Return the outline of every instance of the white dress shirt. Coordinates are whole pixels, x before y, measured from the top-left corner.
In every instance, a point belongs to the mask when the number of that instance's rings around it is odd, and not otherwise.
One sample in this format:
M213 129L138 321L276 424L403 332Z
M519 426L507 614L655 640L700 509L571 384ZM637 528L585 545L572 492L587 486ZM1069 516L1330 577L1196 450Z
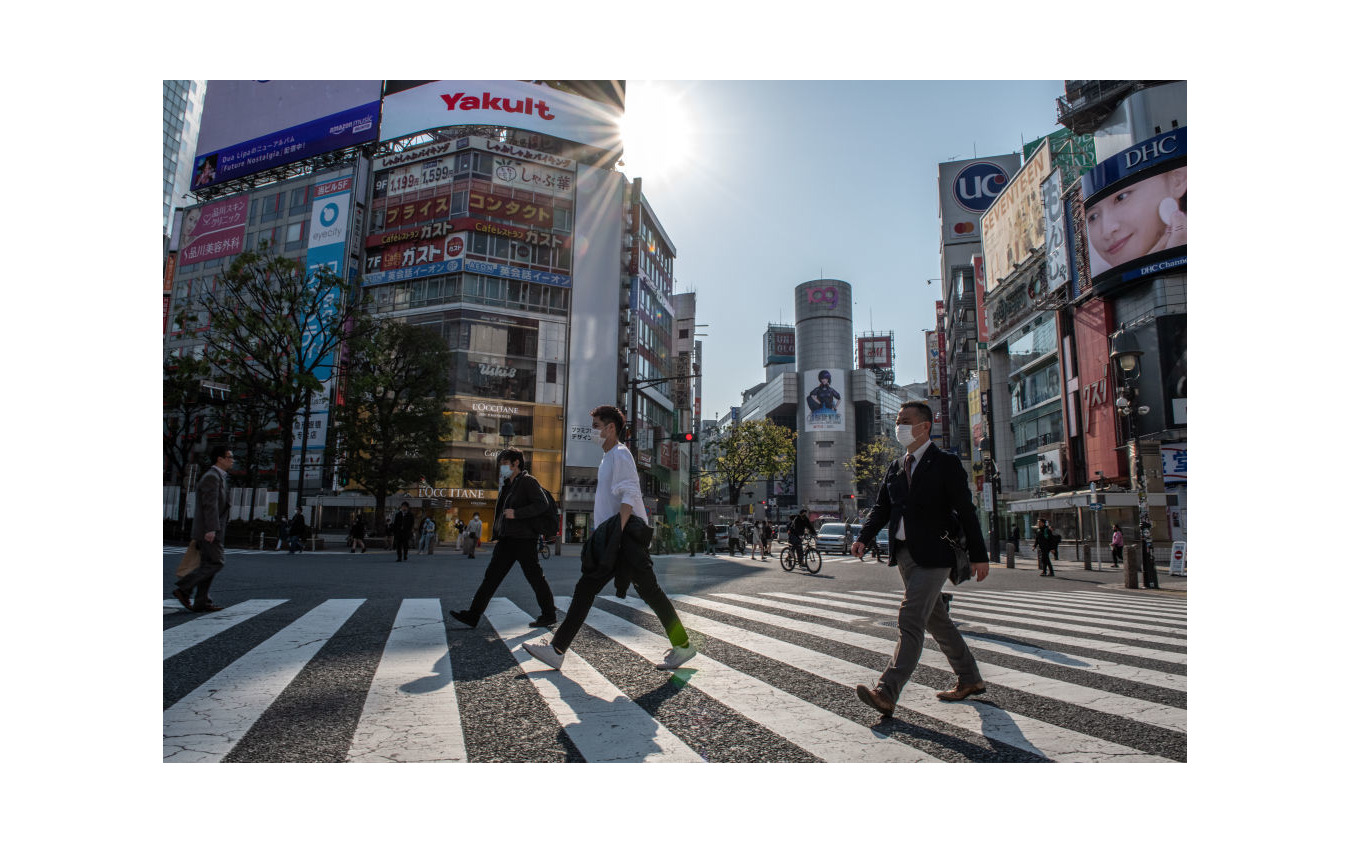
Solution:
M620 513L620 506L626 503L632 507L632 516L641 518L644 523L649 523L647 512L642 497L640 481L634 458L625 445L619 443L605 453L597 473L597 486L595 495L594 526L598 527L610 518Z
M930 438L912 454L914 458L911 469L911 472L916 469L926 450L933 442ZM904 541L906 537L903 519L902 517L898 522L896 533L893 538L898 541ZM907 458L902 456L900 460L901 471L904 471L905 463Z

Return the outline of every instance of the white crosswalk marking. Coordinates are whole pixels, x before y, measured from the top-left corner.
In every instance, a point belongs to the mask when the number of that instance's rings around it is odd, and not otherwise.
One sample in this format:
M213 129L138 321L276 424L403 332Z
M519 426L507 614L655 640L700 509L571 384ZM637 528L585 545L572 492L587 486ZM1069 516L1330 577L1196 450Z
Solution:
M1094 615L1107 618L1150 622L1156 624L1170 625L1169 629L1187 624L1183 617L1134 611L1124 611L1111 608L1073 603L1046 598L1042 599L1032 599L1005 593L981 593L964 592L960 593L962 601L968 598L975 600L994 601L1006 607L1022 607L1030 609L1061 609L1067 612L1086 615Z
M709 698L733 714L713 716L719 758L757 758L758 745L721 744L723 736L763 727L796 749L767 751L791 759L804 752L824 761L942 761L976 757L970 747L1008 754L1012 748L1053 761L1184 761L1187 730L1185 655L1185 602L1082 592L955 591L951 612L978 658L989 694L954 704L937 701L934 688L910 681L897 701L896 720L913 719L928 730L952 728L952 741L914 747L913 731L883 730L875 714L858 703L853 686L874 684L896 645L894 617L904 593L872 590L671 595L685 624L707 648L672 674L658 710L647 711L621 691L660 676L655 667L670 644L665 637L616 613L655 615L640 599L602 596L587 617L586 657L573 650L557 672L524 653L521 643L546 638L549 631L529 626L530 614L507 598L493 598L478 635L456 640L437 598L409 598L348 624L364 600L328 600L292 622L283 599L256 599L182 621L166 618L163 645L166 672L190 671L197 655L216 673L165 709L164 761L220 761L227 757L267 758L267 738L274 730L306 731L293 705L272 706L302 674L302 695L340 663L332 659L307 670L315 655L337 637L332 654L378 654L367 687L338 686L327 733L350 736L338 749L321 729L304 741L305 753L357 762L468 761L480 752L484 758L547 758L558 740L589 762L703 761L707 739ZM512 750L510 729L502 733L501 713L482 707L485 689L509 680L511 671L538 703L527 715L531 739ZM238 636L259 637L271 636L239 658L212 643ZM921 651L920 664L950 677L947 658L930 644ZM450 653L467 654L471 694ZM721 647L739 655L723 664L709 655ZM612 657L621 650L654 665ZM181 610L176 601L165 601L165 612ZM500 649L496 655L472 653L484 647ZM1163 642L1176 650L1146 646Z
M779 609L784 609L802 614L831 620L847 622L864 620L866 616L848 614L810 607L738 593L714 593L715 597L739 601Z
M1135 750L1051 725L986 704L972 698L957 706L938 702L934 696L936 690L911 681L902 691L898 706L1056 761L1166 761ZM675 600L774 626L798 630L865 649L890 654L895 643L865 635L786 618L691 596L670 596ZM710 623L708 619L689 613L689 620L697 627ZM867 672L867 679L854 681L874 685L879 674L874 670ZM737 642L747 630L727 641Z
M252 650L164 712L164 762L220 761L325 643L364 602L360 599L333 599L324 603Z
M1095 594L1087 595L1080 593L1055 593L1055 604L1063 606L1077 606L1134 613L1155 617L1186 619L1186 606L1174 607L1170 603L1154 602L1140 603L1133 600L1118 600L1108 597L1102 597ZM1005 594L1029 600L1036 599L1043 601L1052 600L1043 593L1028 593L1010 592Z
M373 679L347 756L350 762L467 762L467 753L454 684L442 611L439 599L409 599L402 602Z
M192 620L164 631L163 636L163 658L167 659L269 609L285 603L285 600L250 600L214 613L200 615Z
M544 631L530 626L530 616L506 599L493 598L484 616L499 634L560 724L589 762L634 762L649 761L702 762L698 754L631 700L576 653L568 653L560 671L551 669L528 654L521 646L525 642L538 640ZM571 602L560 598L555 601L561 610Z
M1022 691L1052 697L1086 708L1129 719L1162 726L1183 732L1185 728L1185 712L1096 689L984 663L980 670L985 680ZM720 607L709 607L779 627L812 634L833 641L839 641L889 656L895 651L896 641L801 621L748 610L726 610ZM951 670L947 658L938 651L923 649L919 664L942 670ZM872 683L877 678L874 671Z
M935 758L878 732L841 717L700 654L674 672L689 684L827 762L936 762ZM643 657L656 662L670 645L665 638L596 608L587 615L588 624Z

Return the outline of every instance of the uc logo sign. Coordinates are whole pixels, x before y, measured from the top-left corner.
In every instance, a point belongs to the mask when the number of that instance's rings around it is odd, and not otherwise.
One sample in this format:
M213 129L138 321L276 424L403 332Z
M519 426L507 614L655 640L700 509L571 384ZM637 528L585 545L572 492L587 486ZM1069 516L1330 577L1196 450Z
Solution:
M958 172L953 184L954 198L961 207L973 213L982 213L987 210L1009 181L1009 177L1003 169L992 163L983 161L970 164Z

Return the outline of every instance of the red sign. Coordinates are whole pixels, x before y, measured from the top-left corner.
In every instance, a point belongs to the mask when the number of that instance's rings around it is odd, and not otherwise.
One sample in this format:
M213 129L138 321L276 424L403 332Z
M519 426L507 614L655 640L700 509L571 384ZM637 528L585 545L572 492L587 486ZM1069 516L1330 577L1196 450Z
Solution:
M521 224L552 228L553 210L551 206L488 194L477 191L470 191L469 200L469 210L487 216L504 218Z
M248 218L248 196L236 196L189 209L184 215L178 263L184 266L212 259L232 256L242 252L245 226Z
M987 344L988 340L987 318L985 311L985 288L984 261L982 255L976 255L971 259L974 270L976 302L976 315L978 342Z
M351 189L352 185L352 177L348 177L319 185L315 187L313 199L317 199L330 194L339 193Z
M857 339L859 368L890 369L892 362L891 337L862 337Z
M471 231L519 240L532 245L546 245L555 248L571 246L571 236L563 237L551 232L528 229L520 229L468 217L463 217L451 220L439 220L435 222L395 231L386 231L368 236L365 244L369 249L425 240L436 241L455 231Z

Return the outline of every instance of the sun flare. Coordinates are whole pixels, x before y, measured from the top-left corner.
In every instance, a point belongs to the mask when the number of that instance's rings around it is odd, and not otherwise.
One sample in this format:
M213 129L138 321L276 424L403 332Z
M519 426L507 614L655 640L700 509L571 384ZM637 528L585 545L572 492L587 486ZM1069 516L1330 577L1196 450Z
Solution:
M638 177L655 182L672 178L680 172L690 154L692 128L682 95L667 83L643 81L631 82L627 88L625 113L619 124L624 147L622 170L631 178Z

